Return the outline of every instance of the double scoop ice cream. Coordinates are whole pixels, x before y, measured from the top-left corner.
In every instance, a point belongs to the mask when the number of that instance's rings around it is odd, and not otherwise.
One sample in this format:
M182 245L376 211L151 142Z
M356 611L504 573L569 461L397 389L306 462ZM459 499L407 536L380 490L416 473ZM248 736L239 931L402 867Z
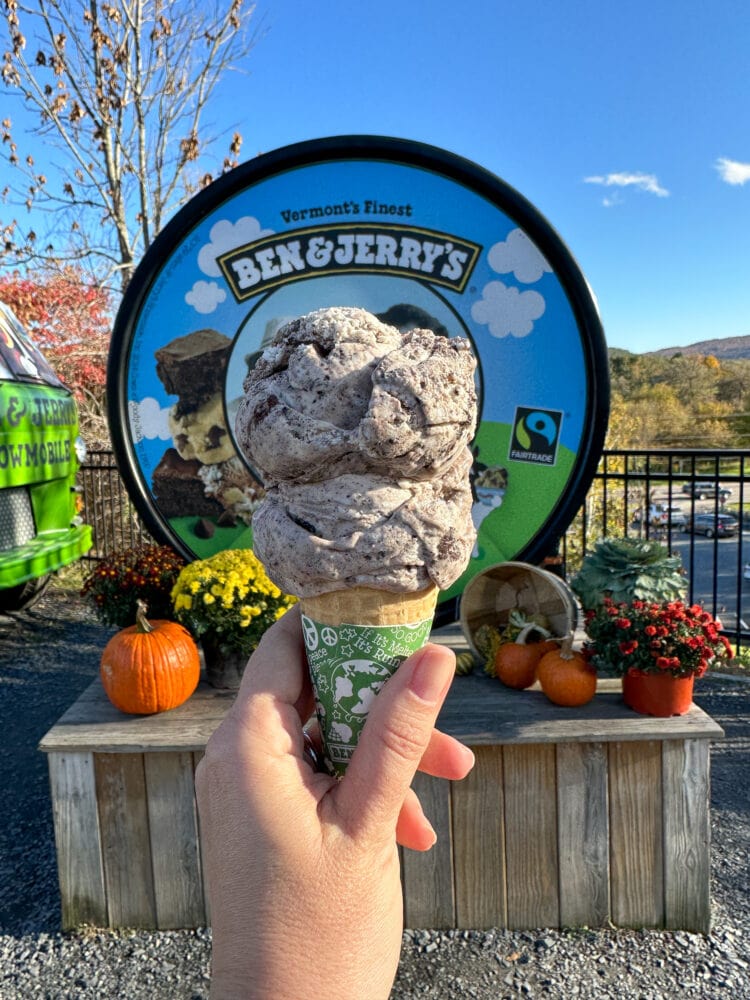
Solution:
M252 519L254 551L278 587L301 598L305 638L329 770L339 773L346 767L371 700L399 663L427 640L439 589L447 589L466 569L475 540L469 472L473 459L469 448L476 426L475 359L467 340L442 336L421 328L403 332L359 308L336 307L313 312L282 326L246 378L235 424L236 440L250 464L262 476L267 493Z

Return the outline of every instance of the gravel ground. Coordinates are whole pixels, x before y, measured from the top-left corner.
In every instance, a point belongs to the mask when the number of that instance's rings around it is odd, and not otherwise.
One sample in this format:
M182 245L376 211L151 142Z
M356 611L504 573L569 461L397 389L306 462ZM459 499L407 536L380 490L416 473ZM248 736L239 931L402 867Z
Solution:
M0 1000L88 998L92 1000L205 1000L209 989L210 931L203 929L177 932L83 931L72 934L59 933L59 901L46 764L37 742L97 673L100 652L112 631L97 624L73 593L57 585L31 611L13 618L0 618L0 851ZM698 702L724 727L727 737L712 750L712 893L715 925L710 936L641 930L541 930L530 932L409 930L404 934L403 953L391 1000L421 998L499 1000L516 997L657 1000L661 998L750 998L750 909L748 855L750 840L750 683L738 677L706 677L699 683ZM345 988L337 997L347 1000Z

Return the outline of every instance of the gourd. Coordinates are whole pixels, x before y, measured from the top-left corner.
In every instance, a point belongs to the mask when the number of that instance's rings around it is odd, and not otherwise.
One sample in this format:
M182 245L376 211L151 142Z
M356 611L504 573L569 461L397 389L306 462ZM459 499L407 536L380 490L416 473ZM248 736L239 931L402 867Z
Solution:
M200 676L200 661L197 647L189 632L181 624L164 620L147 621L147 609L144 601L137 601L136 623L117 632L106 645L100 662L100 677L106 694L115 707L128 714L153 714L174 708L185 702L195 692Z
M475 659L473 653L469 651L460 651L456 656L456 661L455 672L456 676L465 676L473 672L475 664Z
M581 653L572 649L573 637L571 633L563 639L561 646L558 650L546 653L538 664L537 677L543 692L554 704L565 707L574 707L586 704L593 698L596 692L596 672Z

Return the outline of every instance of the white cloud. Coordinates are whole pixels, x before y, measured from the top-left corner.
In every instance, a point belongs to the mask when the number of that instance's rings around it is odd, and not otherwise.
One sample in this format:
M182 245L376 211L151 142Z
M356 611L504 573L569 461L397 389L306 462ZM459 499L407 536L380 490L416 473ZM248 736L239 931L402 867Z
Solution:
M716 161L715 166L722 180L731 185L743 185L750 180L750 163L744 163L724 158L720 158Z
M514 229L508 235L504 242L499 242L492 246L488 254L488 261L492 269L498 273L513 273L517 280L524 283L532 283L538 281L542 276L544 272L551 272L551 267L535 245L521 229Z
M169 408L162 408L157 400L151 397L147 397L139 401L130 400L128 404L129 418L133 439L136 443L144 439L153 440L153 439L168 440L172 437L168 422Z
M609 188L621 189L626 188L633 188L660 197L668 197L670 193L667 189L661 186L656 175L639 172L617 172L604 175L594 175L584 178L584 183L600 185ZM618 203L618 198L605 197L603 203L608 206Z
M213 225L210 231L210 242L202 247L198 255L198 265L203 272L212 277L221 277L221 272L216 259L221 254L251 242L263 236L270 235L275 231L268 229L263 229L257 219L246 215L233 223L228 220L220 220Z
M536 320L544 313L546 306L543 296L532 290L521 292L515 287L509 287L499 281L491 281L483 288L483 298L473 304L471 311L472 317L476 322L487 325L491 335L500 338L510 335L517 337L524 337L530 333Z
M226 292L215 283L198 280L194 284L191 290L185 294L185 301L201 314L208 314L214 312L218 305L226 299Z

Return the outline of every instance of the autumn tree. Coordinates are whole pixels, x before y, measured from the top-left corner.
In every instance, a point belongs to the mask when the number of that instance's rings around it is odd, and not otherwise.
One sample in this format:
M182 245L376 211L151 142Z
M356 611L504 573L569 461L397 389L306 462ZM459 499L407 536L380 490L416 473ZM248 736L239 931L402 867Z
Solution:
M8 305L26 328L57 374L75 394L79 407L81 433L89 448L110 448L105 410L106 367L111 325L110 297L107 291L99 287L86 284L78 270L70 264L61 269L46 270L34 281L18 273L0 276L0 300Z
M0 130L0 154L13 169L6 176L3 199L15 212L29 210L29 225L17 214L0 222L0 267L54 260L89 267L101 282L117 277L121 291L126 286L137 261L176 208L215 176L236 165L242 140L238 131L224 137L220 154L206 118L222 75L243 62L254 42L247 30L254 9L242 0L181 0L177 3L166 0L36 0L28 3L4 0L0 32L6 36L1 71L5 92ZM36 126L30 134L17 119L18 110Z

